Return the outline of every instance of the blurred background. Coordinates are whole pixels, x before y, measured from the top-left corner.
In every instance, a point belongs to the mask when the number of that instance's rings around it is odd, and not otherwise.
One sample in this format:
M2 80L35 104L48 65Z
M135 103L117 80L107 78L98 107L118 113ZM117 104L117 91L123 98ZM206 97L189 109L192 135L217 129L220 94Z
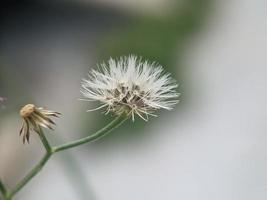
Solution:
M266 88L267 82L266 54L267 50L267 2L262 0L96 0L6 0L1 3L0 13L0 98L0 148L0 176L8 187L13 187L43 155L43 149L35 133L31 135L30 145L24 145L18 135L21 123L18 111L24 104L31 103L64 113L57 123L56 131L47 131L47 135L52 144L56 144L85 136L95 131L111 120L112 116L103 116L100 112L86 113L86 109L92 108L96 105L80 101L80 82L91 68L110 57L133 54L158 62L178 80L181 101L172 112L161 112L159 118L152 118L147 123L140 120L134 123L130 121L100 141L57 154L50 160L41 173L15 196L14 200L79 200L178 200L210 200L265 200L267 196L267 114L266 110L267 94Z

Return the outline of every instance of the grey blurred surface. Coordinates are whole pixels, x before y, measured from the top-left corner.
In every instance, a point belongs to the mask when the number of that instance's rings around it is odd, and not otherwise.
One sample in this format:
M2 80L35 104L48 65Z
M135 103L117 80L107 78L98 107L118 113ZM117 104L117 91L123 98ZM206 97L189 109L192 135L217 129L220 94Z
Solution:
M208 199L217 200L265 200L267 196L267 134L266 111L267 94L266 90L267 80L266 56L267 48L267 39L266 2L262 0L228 0L216 2L214 11L203 31L190 39L187 44L182 63L186 66L183 76L187 77L188 83L179 84L190 84L189 90L183 94L182 98L189 99L186 109L181 107L170 113L164 113L158 118L153 120L153 126L145 126L145 135L138 139L130 140L122 135L120 146L106 140L98 143L106 148L95 148L96 144L85 149L81 147L76 149L71 152L86 179L92 199L101 200L140 200L161 199L174 200L180 199L187 200L204 200ZM62 118L58 126L59 134L74 133L63 137L67 139L76 138L75 132L79 129L79 123L74 123L72 119L79 116L89 118L95 114L84 114L82 103L75 100L79 97L79 80L87 70L87 65L95 63L93 51L96 47L91 44L92 39L83 47L84 40L78 40L79 36L71 43L72 34L67 34L73 26L66 28L65 35L60 32L59 37L52 41L42 41L41 51L25 49L29 54L30 65L32 53L40 52L41 58L45 62L36 62L45 68L52 67L40 76L40 85L35 86L37 91L44 90L50 91L49 96L42 96L42 93L32 93L36 101L45 103L66 113L66 117ZM56 199L69 200L78 199L77 195L73 190L74 185L69 180L60 163L56 157L46 167L43 172L21 191L15 199L39 200ZM7 134L2 134L0 140L1 156L15 151L12 146L4 148L1 141L7 141ZM13 56L19 47L18 42L13 40L8 40L15 42L8 45L9 51L5 49L6 53ZM0 169L6 170L14 161L7 159L7 163L0 163ZM29 151L29 147L20 147L23 155ZM1 131L10 130L5 122L6 126L1 126ZM38 149L38 145L34 142L32 148ZM5 178L13 175L12 170ZM42 33L36 33L36 39ZM17 57L14 62L20 62ZM17 140L17 134L12 138ZM32 137L33 142L38 139ZM33 161L26 165L31 166ZM74 71L71 66L76 66ZM92 34L89 30L86 34ZM66 38L69 43L65 44Z

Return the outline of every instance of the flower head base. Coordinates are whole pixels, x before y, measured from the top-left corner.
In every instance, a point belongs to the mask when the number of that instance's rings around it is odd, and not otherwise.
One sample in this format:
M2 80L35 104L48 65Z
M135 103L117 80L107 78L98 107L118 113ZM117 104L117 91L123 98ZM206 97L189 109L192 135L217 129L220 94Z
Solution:
M102 108L106 108L105 114L112 112L118 115L125 113L131 115L133 122L136 114L147 122L149 115L154 116L153 112L162 108L170 111L178 101L177 98L179 95L175 90L178 86L175 80L172 79L168 73L163 73L163 69L160 65L139 59L135 56L131 56L127 57L121 57L117 60L110 58L107 64L102 62L99 71L91 70L87 79L82 80L82 86L81 93L85 98L81 100L94 101L100 101L101 106L92 110L97 110Z
M23 142L24 144L26 140L29 143L30 132L33 131L39 134L40 132L40 128L42 127L52 129L52 125L56 125L55 124L49 117L51 116L55 117L59 117L60 113L43 109L44 108L37 108L35 105L31 104L27 104L20 110L20 114L23 119L23 122L22 127L20 130L20 136L22 133L23 137Z

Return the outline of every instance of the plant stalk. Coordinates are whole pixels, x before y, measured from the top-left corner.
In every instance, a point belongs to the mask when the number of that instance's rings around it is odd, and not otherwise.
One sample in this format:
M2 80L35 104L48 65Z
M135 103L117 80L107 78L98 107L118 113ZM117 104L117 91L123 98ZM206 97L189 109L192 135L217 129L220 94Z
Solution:
M4 184L0 178L0 191L2 194L3 198L6 198L8 192Z
M124 115L121 115L117 117L111 122L106 126L101 129L95 133L93 134L78 140L74 141L58 146L52 148L52 151L55 152L63 151L64 150L78 146L82 144L90 142L95 141L103 137L113 130L119 126L128 119L128 117Z
M128 119L128 116L124 115L119 115L121 116L118 116L112 121L103 128L93 134L78 140L61 145L53 147L52 148L45 136L41 128L40 127L39 136L43 145L46 150L45 154L42 158L32 169L22 180L18 182L16 186L9 192L5 189L4 185L0 182L0 189L2 193L4 196L5 200L11 200L12 197L18 192L34 177L38 174L45 165L52 155L57 152L61 151L81 145L90 142L95 141L103 137L113 130L119 126Z

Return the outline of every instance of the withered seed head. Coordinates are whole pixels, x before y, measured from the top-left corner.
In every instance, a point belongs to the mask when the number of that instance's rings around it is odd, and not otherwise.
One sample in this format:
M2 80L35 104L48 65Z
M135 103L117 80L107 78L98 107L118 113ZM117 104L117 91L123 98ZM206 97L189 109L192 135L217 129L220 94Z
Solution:
M20 131L20 136L22 133L23 137L23 143L25 143L25 141L29 142L30 132L33 131L39 134L40 132L41 127L52 129L52 125L56 125L55 124L50 118L50 116L57 117L61 114L59 113L54 111L46 110L42 108L38 108L34 105L32 104L28 104L23 107L22 107L20 111L20 115L23 119L23 122L22 127Z
M21 108L20 113L21 117L25 118L26 117L30 116L35 110L35 105L31 104L29 104L25 105L25 106Z

